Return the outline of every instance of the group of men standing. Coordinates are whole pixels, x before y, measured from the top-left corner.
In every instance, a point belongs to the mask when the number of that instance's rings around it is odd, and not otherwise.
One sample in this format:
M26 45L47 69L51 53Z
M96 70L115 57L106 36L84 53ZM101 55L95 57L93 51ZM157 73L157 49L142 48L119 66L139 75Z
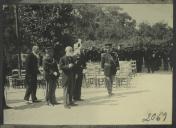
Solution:
M55 94L57 80L61 74L62 76L62 84L64 92L63 95L64 103L64 107L69 109L72 106L76 106L75 101L82 101L81 96L81 89L83 77L83 73L86 68L86 60L84 54L81 54L80 50L81 44L79 39L78 42L74 47L74 50L71 46L67 46L65 49L65 54L64 56L60 58L58 65L57 62L54 58L54 51L52 47L47 47L45 50L45 54L43 57L43 75L46 82L46 99L47 105L53 105L58 104L57 101ZM37 46L33 46L32 51L32 53L28 55L26 62L26 92L24 98L25 101L29 102L29 99L31 95L32 103L36 102L40 102L39 101L36 96L37 86L37 75L42 71L39 71L38 64L38 59L39 47ZM117 53L113 52L112 51L112 44L106 44L105 47L105 51L106 52L101 55L101 66L105 76L105 82L108 92L109 96L113 96L112 90L113 78L119 68L119 61Z
M82 101L81 96L81 89L83 77L83 73L86 68L86 59L85 54L82 54L80 48L81 46L80 39L76 45L78 46L73 48L71 46L67 46L65 49L65 54L64 56L60 58L59 63L54 59L54 51L53 47L47 47L45 50L45 54L43 57L43 75L46 82L46 101L48 105L53 105L58 104L57 101L55 94L56 89L57 85L56 84L58 79L62 74L62 84L64 92L63 94L64 103L64 107L68 109L72 107L70 106L76 106L75 101ZM29 99L31 95L31 97L32 103L37 102L39 102L36 95L37 89L37 75L41 73L39 69L38 58L39 60L39 47L37 46L33 46L32 51L28 56L26 60L26 92L24 98L25 101L30 102ZM109 96L113 96L112 89L113 79L116 74L116 72L120 69L119 60L119 56L118 52L113 51L112 46L112 44L105 44L105 48L103 53L101 55L101 66L103 73L104 71L105 79L105 85L106 85ZM145 61L149 63L146 64L149 73L151 71L154 72L155 68L150 64L156 61L156 52L155 52L151 49L147 49L145 53L146 53L144 57ZM173 61L173 57L171 57L171 61ZM139 62L136 63L141 63L140 59ZM137 70L141 70L141 68Z
M167 71L171 68L168 67L172 67L170 58L170 54L171 48L168 47L170 46L164 47L152 45L149 45L144 47L139 46L123 48L124 47L117 49L119 48L112 48L112 51L117 53L120 61L126 61L135 60L136 62L136 69L138 73L141 73L146 68L148 73L152 73L160 69ZM85 49L85 54L88 62L89 61L96 62L100 62L101 58L101 54L105 52L104 49L98 49L94 47L91 48L93 49Z
M54 49L51 47L47 47L45 50L45 54L43 58L43 75L46 82L46 101L48 105L53 105L58 104L57 101L55 94L57 80L61 74L62 76L62 84L64 91L64 106L65 108L69 108L76 105L78 105L73 102L76 101L81 101L81 90L83 75L83 71L86 67L86 60L85 62L84 57L80 52L76 52L78 51L76 47L74 49L70 46L69 46L65 48L65 54L64 56L60 58L59 64L57 64L57 62L54 58ZM28 103L30 97L31 95L32 103L36 102L40 102L39 101L36 96L37 86L37 75L40 73L38 65L38 59L39 47L37 46L33 46L32 51L32 53L28 55L26 62L26 84L27 84L26 88L26 92L24 98ZM59 72L59 68L63 72L61 73Z

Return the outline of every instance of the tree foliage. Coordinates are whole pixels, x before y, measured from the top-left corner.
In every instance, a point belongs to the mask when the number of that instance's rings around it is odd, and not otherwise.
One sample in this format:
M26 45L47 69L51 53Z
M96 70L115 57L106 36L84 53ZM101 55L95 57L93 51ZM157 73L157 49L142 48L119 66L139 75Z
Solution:
M107 42L111 42L116 46L126 44L127 46L154 44L166 44L172 40L173 36L172 28L166 24L161 22L158 22L152 25L145 23L141 23L138 25L136 25L136 21L130 15L123 11L123 9L117 6L109 6L86 4L59 4L57 5L19 5L18 9L20 44L23 49L27 49L34 44L38 45L42 48L49 46L54 46L59 43L63 50L65 46L71 45L76 41L75 39L79 38L83 39L83 45L87 47L91 47L92 45L100 47ZM17 42L15 35L15 21L13 7L6 10L7 13L5 23L7 28L5 32L6 38L12 45L16 46Z

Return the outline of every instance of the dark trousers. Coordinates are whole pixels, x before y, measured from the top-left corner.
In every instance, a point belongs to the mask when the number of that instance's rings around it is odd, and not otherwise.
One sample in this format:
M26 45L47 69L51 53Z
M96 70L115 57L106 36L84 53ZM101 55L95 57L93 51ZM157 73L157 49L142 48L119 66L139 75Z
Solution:
M150 62L148 62L147 61L146 66L149 74L152 70L152 67Z
M7 106L5 97L5 93L4 91L3 93L2 102L3 100L2 104L3 102L3 108ZM5 91L5 89L3 90Z
M146 66L149 74L151 71L153 73L155 70L155 65L154 67L155 63L154 65L154 60L149 60L151 61L146 62Z
M73 94L74 79L74 75L70 75L69 77L68 75L68 78L65 83L63 88L64 90L64 94L63 92L64 96L63 94L64 100L64 105L66 106L72 104Z
M113 78L115 76L105 76L105 84L107 88L108 94L111 94L112 92Z
M137 72L139 73L142 72L142 62L140 61L136 61Z
M34 81L30 83L27 83L25 97L24 98L25 100L29 100L30 96L31 96L32 101L38 100L37 99L36 95L37 87L37 81Z
M50 103L56 103L55 90L56 92L56 80L54 80L50 79L52 80L47 80L46 85L46 101Z
M83 77L83 73L77 73L76 75L77 77L75 79L74 92L73 97L76 101L77 100L81 99L81 90Z
M169 64L167 60L165 60L163 61L164 65L164 70L167 71L168 71L169 67Z

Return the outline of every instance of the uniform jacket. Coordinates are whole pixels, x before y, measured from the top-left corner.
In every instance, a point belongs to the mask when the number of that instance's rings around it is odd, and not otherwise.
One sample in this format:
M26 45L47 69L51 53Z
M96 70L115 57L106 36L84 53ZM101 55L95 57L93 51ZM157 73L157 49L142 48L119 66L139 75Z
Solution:
M119 61L116 53L110 53L112 54L107 53L103 53L101 56L101 66L104 70L105 77L106 76L108 76L115 75L117 70L117 67L119 67Z

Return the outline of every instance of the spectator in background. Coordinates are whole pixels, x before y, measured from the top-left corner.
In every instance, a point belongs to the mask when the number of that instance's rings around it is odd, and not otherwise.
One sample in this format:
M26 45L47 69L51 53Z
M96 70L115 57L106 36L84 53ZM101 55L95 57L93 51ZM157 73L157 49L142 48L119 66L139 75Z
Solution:
M169 53L170 63L171 67L173 70L173 72L176 72L176 45L172 43L171 46Z
M142 71L143 59L143 54L142 50L138 47L137 48L134 52L134 57L136 61L137 71L139 73L143 72Z
M147 68L149 74L152 70L152 50L149 46L147 49L146 47L144 58L145 64Z

